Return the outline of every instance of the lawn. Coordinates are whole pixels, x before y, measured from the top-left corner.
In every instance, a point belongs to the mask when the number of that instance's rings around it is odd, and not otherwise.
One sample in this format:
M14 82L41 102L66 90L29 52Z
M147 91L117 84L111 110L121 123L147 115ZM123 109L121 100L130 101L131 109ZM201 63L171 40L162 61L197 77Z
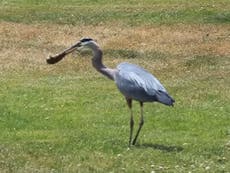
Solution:
M0 172L58 172L115 172L184 172L230 172L230 37L230 3L226 0L213 1L205 0L198 1L174 0L115 1L109 0L86 1L70 0L63 1L55 0L50 1L20 0L2 0L0 4L0 87ZM95 38L104 51L104 64L110 67L114 67L121 62L125 61L140 65L155 75L167 89L176 101L174 108L155 103L145 103L144 108L145 123L141 132L136 146L128 147L129 129L129 111L124 98L117 89L114 83L95 71L91 64L91 53L73 53L56 65L47 65L45 60L48 55L57 53L85 36ZM135 124L137 128L140 113L139 104L135 102L134 106Z

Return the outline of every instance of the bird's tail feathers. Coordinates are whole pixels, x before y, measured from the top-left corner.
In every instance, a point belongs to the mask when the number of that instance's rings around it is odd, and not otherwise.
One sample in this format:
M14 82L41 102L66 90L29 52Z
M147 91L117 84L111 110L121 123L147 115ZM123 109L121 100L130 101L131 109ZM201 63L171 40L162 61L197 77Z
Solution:
M159 102L169 106L173 106L173 105L175 101L169 94L163 91L159 90L156 95L157 97L157 99Z

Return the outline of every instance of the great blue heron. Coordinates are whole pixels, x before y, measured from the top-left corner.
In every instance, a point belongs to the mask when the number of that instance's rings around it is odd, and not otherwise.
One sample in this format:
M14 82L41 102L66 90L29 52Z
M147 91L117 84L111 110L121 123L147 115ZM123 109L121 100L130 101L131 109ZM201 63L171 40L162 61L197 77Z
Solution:
M144 69L136 65L125 62L118 65L116 69L112 69L105 66L102 62L102 57L103 53L96 41L90 38L83 38L78 42L62 52L54 56L50 56L47 60L47 63L53 64L61 60L66 55L76 50L81 50L82 48L86 48L91 49L93 53L92 62L93 67L98 71L110 79L114 81L120 91L124 96L127 102L127 104L130 110L130 128L129 145L135 145L139 134L144 123L143 112L143 102L159 102L169 106L173 106L174 100L168 93L161 83L150 73ZM133 140L133 134L134 122L132 108L132 100L139 101L141 109L139 127L135 136Z

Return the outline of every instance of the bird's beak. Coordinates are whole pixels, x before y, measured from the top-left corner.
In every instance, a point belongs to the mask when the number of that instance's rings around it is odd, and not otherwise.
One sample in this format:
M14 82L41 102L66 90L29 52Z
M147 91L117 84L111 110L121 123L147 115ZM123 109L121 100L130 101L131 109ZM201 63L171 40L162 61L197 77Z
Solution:
M54 64L58 62L63 59L66 55L74 51L75 50L79 50L77 49L81 47L81 42L77 42L77 43L71 46L58 54L57 54L53 56L49 56L46 60L47 63L50 64Z
M81 47L81 42L77 42L77 43L73 45L65 50L64 51L66 55L74 51L74 50L78 50L79 47Z

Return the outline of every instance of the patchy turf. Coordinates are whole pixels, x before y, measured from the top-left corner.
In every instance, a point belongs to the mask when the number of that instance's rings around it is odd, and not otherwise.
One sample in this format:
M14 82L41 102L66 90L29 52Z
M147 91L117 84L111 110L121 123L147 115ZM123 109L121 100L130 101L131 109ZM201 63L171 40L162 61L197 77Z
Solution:
M39 17L35 16L32 23L27 9L35 9L39 10L51 8L47 13L51 14L53 10L77 8L86 9L92 2L86 0L84 5L79 1L22 1L1 1L1 12L11 11L4 14L6 18L1 15L0 32L0 86L0 172L152 172L228 172L230 168L229 160L230 150L230 127L229 123L230 101L230 43L229 32L230 28L228 24L190 22L185 18L183 23L173 20L165 25L147 21L148 17L144 18L141 26L137 18L133 18L132 24L126 25L127 18L122 19L109 16L107 21L98 25L91 23L76 25L59 25L56 18L43 21ZM106 66L115 67L119 62L126 61L141 65L157 76L176 100L175 108L170 108L156 103L152 104L145 104L145 124L139 138L138 145L131 148L127 147L129 132L129 113L125 102L113 83L96 72L91 65L90 54L84 54L74 53L58 64L51 66L45 63L46 56L57 53L84 36L88 36L97 39L104 51L104 59ZM176 12L183 7L204 4L216 10L220 13L227 13L228 5L225 0L211 7L209 1L201 1L187 2L179 1L154 1L156 5L148 8L166 7ZM123 10L125 5L128 10L128 14L138 13L142 16L143 6L154 2L145 0L139 5L122 4L117 0L114 7L111 1L100 1L92 4L89 8L96 8L101 5L110 9ZM139 105L134 103L135 119L138 122ZM16 20L17 16L12 15L16 8L15 14L21 11L23 18ZM18 22L8 22L10 16ZM68 10L62 11L68 19ZM111 23L109 17L113 18L115 22ZM51 6L50 3L62 3ZM190 14L195 17L195 12Z

